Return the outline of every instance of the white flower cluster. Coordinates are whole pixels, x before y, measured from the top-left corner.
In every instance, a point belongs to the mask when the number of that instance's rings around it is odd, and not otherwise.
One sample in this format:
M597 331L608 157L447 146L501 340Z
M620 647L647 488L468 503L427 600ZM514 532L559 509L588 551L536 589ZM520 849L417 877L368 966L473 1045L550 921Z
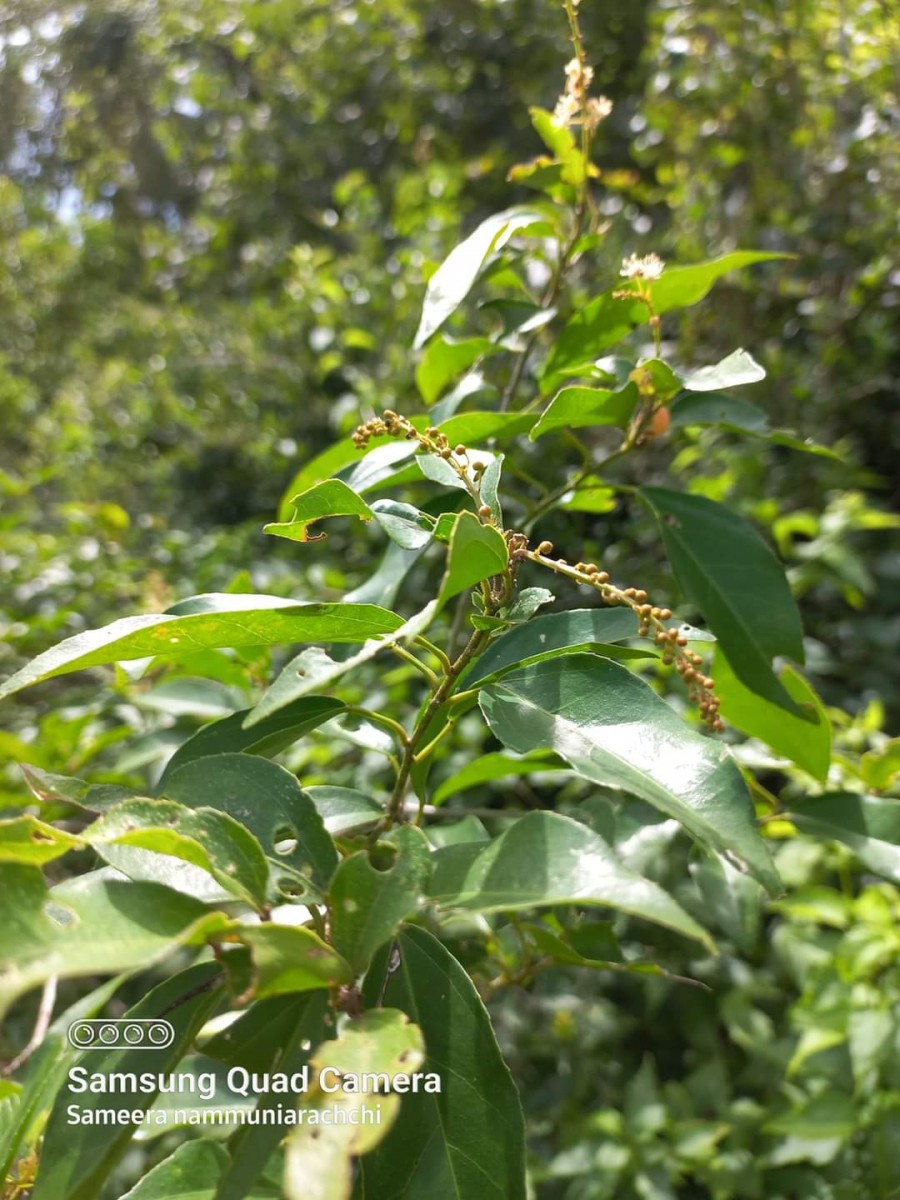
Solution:
M612 111L612 102L604 96L591 97L587 94L594 77L593 68L574 58L565 67L566 80L564 92L558 99L553 115L555 122L561 126L567 126L580 120L591 133Z
M657 255L652 253L643 257L633 254L623 260L620 275L626 278L653 281L659 279L665 267L665 262Z

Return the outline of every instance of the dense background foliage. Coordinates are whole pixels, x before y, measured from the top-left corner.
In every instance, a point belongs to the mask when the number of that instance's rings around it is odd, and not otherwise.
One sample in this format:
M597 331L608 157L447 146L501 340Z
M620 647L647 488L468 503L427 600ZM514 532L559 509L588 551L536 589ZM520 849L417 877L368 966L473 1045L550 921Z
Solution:
M260 533L302 463L384 407L419 411L412 343L428 271L482 216L529 194L505 183L510 166L539 152L527 106L553 104L567 52L564 21L546 0L296 4L296 0L118 3L12 0L0 18L0 415L0 559L3 674L60 637L134 611L159 611L183 594L227 589L338 597L372 573L372 546L348 526L313 554ZM576 278L575 297L600 291L632 250L688 263L743 246L797 255L718 286L713 301L684 313L671 349L686 365L713 362L745 343L769 373L749 394L775 424L837 448L839 460L706 431L682 436L671 468L693 492L730 503L771 532L803 606L810 679L831 709L836 735L831 787L890 792L899 698L892 658L900 633L895 508L900 285L897 244L900 23L895 3L582 2L583 22L598 85L616 104L597 137L607 279ZM724 953L701 965L679 944L654 948L674 973L701 979L711 990L582 969L503 989L494 1013L527 1105L535 1179L546 1198L890 1196L898 1178L897 887L874 880L845 848L786 839L778 859L792 896L773 905L742 895L738 881L688 872L685 847L664 828L655 842L634 847L635 864L717 920ZM133 687L122 672L112 690L56 682L4 711L5 803L24 802L16 762L139 787L198 723L244 705L243 674L225 669L201 688L171 676ZM647 521L630 502L600 498L592 511L550 516L538 532L553 539L562 528L620 577L677 600ZM383 768L377 756L321 733L291 758L309 782L357 783ZM759 741L742 747L771 794L794 797L816 788ZM541 446L520 467L563 479L572 451ZM658 484L671 455L654 446L622 478ZM34 1004L22 1003L9 1022L7 1057L28 1038ZM445 776L481 749L464 722ZM478 387L488 395L506 382L487 362ZM250 662L255 683L271 677L272 660ZM471 802L491 806L494 785L480 784ZM528 802L542 802L532 780L517 785Z

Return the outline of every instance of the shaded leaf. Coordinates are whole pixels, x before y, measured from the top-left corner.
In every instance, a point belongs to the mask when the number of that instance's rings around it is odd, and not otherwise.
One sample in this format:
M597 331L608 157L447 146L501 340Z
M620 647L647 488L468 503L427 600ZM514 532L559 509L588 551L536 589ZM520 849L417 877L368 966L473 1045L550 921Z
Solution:
M513 911L565 904L600 905L665 926L712 948L711 937L661 887L626 868L602 838L580 823L555 813L533 811L520 819L486 847L477 842L451 846L436 852L429 894L441 906L481 912Z
M372 824L384 815L384 808L376 801L363 793L351 788L329 785L316 785L307 788L306 792L313 801L329 833L333 835L348 833Z
M537 751L517 757L501 753L486 754L474 759L452 775L436 789L430 801L435 805L440 805L452 797L470 789L497 779L531 775L544 772L568 770L568 765L555 753L544 751Z
M846 846L871 870L895 883L900 883L900 799L844 792L797 800L789 805L788 817L801 831L818 838L825 838L839 842Z
M412 1200L437 1200L444 1197L467 1200L525 1200L524 1122L517 1088L503 1059L486 1010L465 970L440 942L422 929L409 927L398 935L399 966L387 979L384 1001L404 1011L422 1030L427 1054L424 1070L440 1075L442 1091L406 1097L394 1126L380 1146L362 1160L360 1196ZM384 955L366 978L364 994L368 1004L377 1004L388 961Z
M467 687L498 676L511 667L568 652L588 649L636 637L638 633L638 618L632 610L624 608L598 608L573 610L540 616L498 638L477 660L464 678Z
M276 712L245 729L244 724L252 710L245 709L204 727L183 743L169 760L157 787L161 791L170 775L187 762L210 755L229 752L255 753L264 756L274 755L288 747L304 734L344 711L346 706L342 701L327 697L309 696L284 706Z
M807 715L792 699L773 671L771 660L781 654L803 663L804 653L801 620L782 567L768 546L748 522L714 501L658 488L643 488L639 493L649 504L657 518L675 575L682 589L700 609L737 677L752 691L801 718Z
M102 1185L137 1128L131 1124L70 1124L67 1111L74 1098L67 1090L60 1092L49 1119L43 1143L33 1200L96 1200ZM164 1016L176 1032L172 1044L152 1052L152 1073L155 1077L171 1070L185 1054L194 1037L220 999L221 968L215 963L202 963L181 972L154 988L125 1015L142 1019ZM138 1074L148 1070L147 1051L140 1049L92 1049L88 1065L91 1073L133 1072ZM110 1099L105 1093L88 1091L76 1098L81 1110L110 1108ZM152 1106L155 1092L137 1092L128 1095L127 1109L145 1111Z

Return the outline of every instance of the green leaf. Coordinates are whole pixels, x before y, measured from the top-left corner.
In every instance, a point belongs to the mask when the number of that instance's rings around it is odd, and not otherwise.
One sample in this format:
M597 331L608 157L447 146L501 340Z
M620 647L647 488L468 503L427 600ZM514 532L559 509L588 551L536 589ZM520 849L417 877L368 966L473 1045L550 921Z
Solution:
M554 749L583 777L638 796L677 820L700 843L740 861L772 894L780 891L780 881L756 827L749 794L733 758L722 744L689 730L673 710L644 682L617 663L592 655L576 654L533 664L508 673L482 691L479 702L493 732L507 747L522 753L538 749Z
M85 874L48 889L38 869L18 863L0 865L0 890L4 896L6 917L0 928L0 1016L16 998L55 975L63 978L108 974L149 967L180 945L201 945L213 934L229 926L228 919L193 898L154 883L139 883L113 878L105 871Z
M343 1121L299 1124L288 1139L284 1185L287 1200L349 1200L353 1184L352 1159L375 1148L395 1119L400 1106L400 1095L390 1092L373 1097L341 1088L331 1093L317 1086L307 1095L307 1109L326 1108L342 1111ZM327 1068L342 1075L386 1074L389 1080L416 1072L424 1056L420 1031L402 1012L378 1007L344 1027L336 1040L321 1044L310 1061L320 1072ZM365 1124L361 1118L365 1109L379 1105L380 1124ZM410 1097L404 1103L408 1104L419 1097ZM331 1073L325 1084L330 1087Z
M107 1176L125 1149L137 1126L130 1124L69 1124L68 1106L76 1102L82 1112L113 1107L147 1111L152 1105L155 1092L135 1092L117 1103L104 1093L89 1091L75 1096L69 1090L61 1091L49 1119L43 1143L33 1200L97 1200ZM93 1050L81 1057L90 1073L132 1072L139 1074L149 1069L154 1077L172 1071L219 1000L221 971L216 963L201 963L175 975L152 990L125 1015L140 1019L164 1016L176 1033L170 1046L152 1052L152 1066L145 1049Z
M543 372L541 390L545 395L558 386L559 377L579 372L637 328L648 323L648 308L638 300L616 299L612 293L628 289L621 281L614 288L598 297L574 315L563 329ZM717 280L731 271L760 262L789 258L789 255L764 252L737 251L717 259L686 267L667 268L659 279L649 285L655 312L660 315L677 308L692 306L704 298Z
M672 428L679 428L697 425L703 426L716 425L728 431L763 436L770 432L768 418L762 410L743 398L711 392L707 393L683 394L675 399L670 407Z
M423 1031L427 1055L424 1070L441 1076L441 1092L407 1096L394 1126L377 1149L362 1160L360 1196L411 1200L522 1200L526 1197L524 1123L517 1089L501 1053L487 1013L469 976L442 944L421 928L406 928L398 935L399 967L388 976L384 1002L403 1010ZM386 955L366 978L364 995L368 1004L378 1003L387 965Z
M299 1071L308 1060L310 1046L317 1046L324 1038L328 994L320 992L280 996L256 1002L235 1021L203 1046L205 1053L229 1065L241 1065L250 1070L292 1073ZM274 1092L263 1092L257 1103L258 1123L245 1125L237 1131L230 1143L230 1160L215 1194L215 1200L243 1200L264 1169L269 1158L285 1135L287 1129L275 1121L266 1122L267 1112L277 1110L285 1097Z
M0 862L16 862L37 865L50 861L84 844L80 839L34 817L26 816L0 821Z
M658 488L643 488L639 493L654 510L677 581L688 597L697 605L716 637L736 676L752 691L793 714L807 719L808 714L795 703L772 669L771 659L781 654L803 663L804 653L801 620L782 567L767 545L749 523L714 501Z
M700 368L688 374L682 381L684 389L693 392L713 392L723 389L757 382L765 378L766 373L763 367L755 361L749 353L742 349L738 349L715 365Z
M179 767L195 759L226 752L252 753L267 756L277 754L292 744L304 734L344 711L346 706L342 701L324 696L309 696L286 705L268 717L254 723L248 728L243 727L252 710L242 710L202 728L179 747L168 762L156 790L162 791L168 778Z
M793 701L812 719L800 719L746 688L735 675L721 650L717 648L714 660L713 673L724 719L746 734L761 739L779 754L789 759L822 783L827 777L831 761L831 725L820 699L805 679L793 667L787 666L779 673L779 681Z
M421 549L431 541L434 520L412 505L391 500L383 499L373 503L372 512L377 522L397 545L408 550Z
M786 815L801 831L820 839L826 838L846 845L867 868L900 885L900 799L845 792L828 794L792 802Z
M174 1153L151 1169L134 1187L122 1196L119 1200L214 1200L217 1182L230 1159L224 1147L204 1138L187 1142L177 1148Z
M357 975L365 970L374 952L391 937L401 921L418 911L431 869L431 855L425 835L416 827L401 827L388 842L382 842L373 847L372 857L366 849L344 857L335 873L329 893L329 900L332 916L332 940L335 947L350 963ZM392 861L385 861L385 855L395 855Z
M255 999L261 999L287 993L299 993L351 982L352 974L349 965L311 930L297 926L279 925L270 923L239 926L234 930L250 948L254 966L253 981Z
M441 607L455 595L472 588L485 579L505 571L508 565L508 548L502 535L494 526L483 525L473 513L466 511L458 514L454 524L449 546L446 570L440 588L438 602Z
M309 693L327 689L349 671L354 671L389 646L416 636L426 630L437 610L437 601L432 601L423 609L397 628L392 636L379 640L370 640L355 654L337 661L321 648L313 647L303 651L288 664L245 719L245 728L251 730Z
M27 1063L22 1089L12 1111L0 1114L4 1118L0 1123L0 1178L6 1179L16 1158L31 1147L43 1131L43 1126L70 1067L78 1054L70 1044L67 1036L70 1025L77 1020L99 1016L110 998L123 982L124 976L118 976L88 993L67 1009L51 1024L40 1045Z
M498 779L532 775L544 772L568 770L568 765L556 754L544 751L537 751L520 757L499 753L486 754L474 759L452 775L437 788L431 798L432 804L439 806L455 795Z
M488 339L481 337L458 340L443 337L434 339L426 348L416 369L416 383L425 404L429 406L435 402L448 384L459 374L467 369L480 359L498 353L502 348Z
M323 532L311 535L307 532L312 524L324 518L339 516L355 516L364 521L370 521L373 515L372 510L359 495L339 479L329 479L292 498L290 502L294 509L293 518L286 522L269 523L263 527L263 532L301 542L320 541L326 536Z
M486 847L477 842L451 846L436 852L429 894L443 907L481 912L513 911L564 904L601 905L668 927L712 949L712 938L661 887L624 867L604 840L578 821L550 812L532 812L521 818Z
M612 426L625 429L633 414L639 398L638 390L633 382L618 390L577 386L566 387L559 391L531 430L530 438L534 440L548 433L561 429L601 426Z
M43 680L90 667L151 656L175 657L202 648L256 646L296 642L361 642L370 637L393 633L404 624L401 618L378 606L362 604L305 604L270 596L226 594L195 598L182 604L183 612L122 618L107 626L76 635L38 656L0 686L0 699Z
M188 808L168 800L135 799L111 808L85 831L83 838L115 867L127 873L127 866L119 863L113 850L117 847L134 847L177 858L198 867L213 877L227 892L259 909L266 907L269 868L261 846L248 829L227 814L208 807Z
M467 687L499 676L514 666L581 650L592 649L638 636L638 620L633 610L622 608L574 610L540 616L498 638L477 660L464 678Z
M317 785L306 788L306 792L313 801L329 833L333 835L344 834L363 828L372 824L384 815L384 808L377 801L357 790L345 787L329 785Z
M337 863L337 852L311 800L302 790L295 776L281 766L259 758L237 753L209 756L186 763L170 776L165 789L166 797L193 808L210 807L226 813L242 824L258 839L275 873L312 883L319 889L325 888ZM289 840L295 843L291 849L284 851L277 846Z
M588 168L588 161L567 125L557 122L553 114L538 107L530 107L529 114L535 131L562 167L560 178L563 182L578 188L584 181Z
M475 282L490 254L502 248L516 232L544 220L540 213L521 208L512 208L485 219L464 241L457 245L431 277L427 286L420 324L414 340L414 349L420 349L462 302Z

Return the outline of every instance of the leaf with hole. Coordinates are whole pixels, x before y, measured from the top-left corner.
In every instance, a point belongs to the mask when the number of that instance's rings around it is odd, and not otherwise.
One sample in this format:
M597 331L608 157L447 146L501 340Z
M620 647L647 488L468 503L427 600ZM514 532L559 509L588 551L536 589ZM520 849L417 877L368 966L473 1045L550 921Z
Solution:
M376 950L392 936L401 921L415 914L421 905L431 866L431 852L422 831L412 826L399 828L390 840L377 843L370 852L362 849L344 858L337 869L329 891L329 900L332 916L332 940L335 947L350 963L357 974L365 970Z
M372 510L358 494L340 479L329 479L294 497L289 501L293 508L293 515L289 521L265 524L263 532L301 542L320 541L327 535L322 532L309 534L309 526L325 518L340 516L354 516L363 521L372 520Z
M246 827L260 843L269 861L277 884L277 874L294 879L296 886L310 884L319 889L325 888L337 863L337 852L311 800L302 790L295 776L283 767L260 758L237 753L209 756L186 763L170 776L165 791L165 796L191 808L211 807L227 814Z
M363 1121L363 1111L374 1104L368 1093L341 1086L332 1091L334 1079L371 1074L387 1075L388 1082L416 1072L424 1057L421 1032L400 1012L387 1008L375 1008L345 1026L336 1039L319 1045L311 1060L319 1081L306 1096L307 1110L330 1108L335 1117L331 1122L305 1122L292 1132L287 1143L284 1186L287 1200L349 1200L353 1183L352 1160L372 1150L383 1138L398 1114L401 1095L389 1091L377 1097L380 1121L376 1125Z

